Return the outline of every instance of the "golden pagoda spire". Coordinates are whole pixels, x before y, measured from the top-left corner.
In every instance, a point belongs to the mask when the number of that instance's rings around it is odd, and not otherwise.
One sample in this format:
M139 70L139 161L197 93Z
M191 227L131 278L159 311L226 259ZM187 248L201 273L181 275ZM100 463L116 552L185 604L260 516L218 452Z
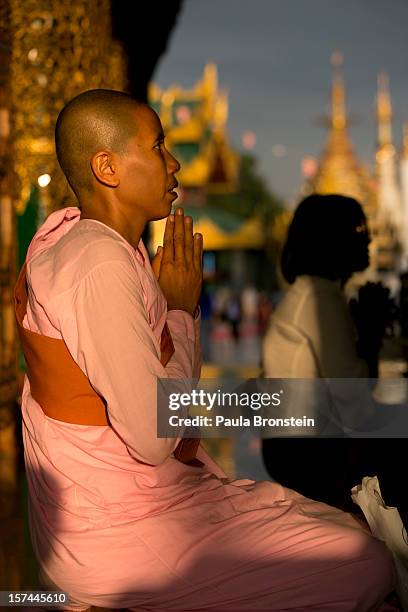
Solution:
M392 109L389 88L389 82L387 74L383 72L378 75L377 109L378 133L378 145L379 149L392 147Z
M332 54L331 61L333 68L332 95L331 127L336 130L343 130L346 126L347 122L346 117L345 92L344 83L341 69L343 62L343 56L340 51L336 51Z
M218 94L216 101L213 121L214 125L214 129L219 132L223 131L226 125L228 117L228 111L229 107L228 102L228 92L225 90L221 90Z
M203 74L203 82L206 89L212 93L216 91L218 87L218 72L217 65L213 62L208 62L205 66Z
M210 62L205 65L202 78L198 85L200 92L204 99L204 121L212 121L215 107L218 88L218 70L216 64L212 62Z
M355 154L347 131L348 123L346 112L345 93L342 71L343 57L341 52L337 51L332 54L331 61L333 68L333 75L331 93L332 110L329 124L330 129L326 146L320 158L317 172L310 182L309 187L311 191L324 194L341 193L363 202L366 198L366 193L370 191L366 174Z
M407 159L408 159L408 122L407 120L404 124L403 129L403 144L401 154L402 158Z

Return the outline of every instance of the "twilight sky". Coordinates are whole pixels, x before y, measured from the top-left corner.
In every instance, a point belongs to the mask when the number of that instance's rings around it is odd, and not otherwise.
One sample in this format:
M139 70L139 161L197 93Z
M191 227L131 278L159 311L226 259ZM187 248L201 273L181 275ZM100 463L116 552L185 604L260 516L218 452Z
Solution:
M218 64L220 85L228 89L230 110L228 128L230 141L237 150L242 150L241 135L246 129L256 132L257 141L254 151L259 160L259 169L274 191L288 200L296 199L301 180L301 159L307 155L319 155L326 140L326 128L319 126L319 119L328 112L330 102L331 52L339 48L343 53L348 112L356 120L349 129L355 148L362 162L372 165L375 142L374 102L377 74L381 70L388 72L394 110L394 143L400 148L403 121L408 119L408 0L185 0L166 52L153 79L163 88L175 83L190 88L199 79L206 61L213 60ZM284 145L287 153L282 157L276 157L276 145Z

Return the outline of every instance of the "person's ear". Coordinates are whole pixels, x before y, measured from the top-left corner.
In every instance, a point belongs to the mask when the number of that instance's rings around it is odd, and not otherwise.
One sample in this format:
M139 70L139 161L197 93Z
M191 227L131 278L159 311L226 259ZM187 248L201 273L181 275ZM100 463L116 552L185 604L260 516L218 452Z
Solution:
M115 157L110 151L99 151L92 156L91 161L91 167L93 174L97 181L109 187L117 187L120 183L118 167Z

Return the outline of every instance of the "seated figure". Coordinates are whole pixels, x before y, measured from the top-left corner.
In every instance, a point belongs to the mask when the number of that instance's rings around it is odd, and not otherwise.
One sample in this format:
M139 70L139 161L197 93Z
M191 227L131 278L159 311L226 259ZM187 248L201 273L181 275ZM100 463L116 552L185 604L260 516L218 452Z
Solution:
M51 214L32 240L16 291L17 315L28 368L22 399L24 448L29 491L31 535L44 586L69 592L71 602L58 608L81 611L93 606L156 612L209 611L240 612L296 610L392 610L384 601L394 585L394 569L387 548L348 514L305 497L276 483L229 479L196 441L184 441L180 438L157 438L156 381L168 378L191 379L200 376L199 303L202 275L202 236L193 233L192 219L179 210L170 215L179 164L166 148L160 120L151 108L118 91L90 90L76 97L61 111L56 128L57 155L79 204ZM148 221L168 217L163 244L151 263L140 237Z

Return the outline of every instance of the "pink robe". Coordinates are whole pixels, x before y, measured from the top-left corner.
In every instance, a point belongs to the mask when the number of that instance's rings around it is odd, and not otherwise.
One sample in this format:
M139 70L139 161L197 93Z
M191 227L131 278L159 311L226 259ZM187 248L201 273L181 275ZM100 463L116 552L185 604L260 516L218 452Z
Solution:
M30 497L30 523L33 545L44 575L44 583L69 592L72 602L66 609L81 610L91 605L154 612L210 611L241 612L297 610L345 611L394 610L382 602L393 586L394 574L391 560L383 544L364 532L350 516L270 482L228 479L201 447L198 456L206 464L200 468L182 464L172 456L177 439L156 439L156 378L189 378L200 376L199 322L183 311L167 311L166 303L155 278L142 242L136 252L116 231L95 220L81 220L78 208L68 208L52 214L34 237L27 255L28 303L24 326L37 333L64 340L70 352L95 389L105 398L113 427L65 424L46 416L30 394L29 381L25 380L22 405L25 457ZM165 369L160 362L160 335L166 320L176 349Z

